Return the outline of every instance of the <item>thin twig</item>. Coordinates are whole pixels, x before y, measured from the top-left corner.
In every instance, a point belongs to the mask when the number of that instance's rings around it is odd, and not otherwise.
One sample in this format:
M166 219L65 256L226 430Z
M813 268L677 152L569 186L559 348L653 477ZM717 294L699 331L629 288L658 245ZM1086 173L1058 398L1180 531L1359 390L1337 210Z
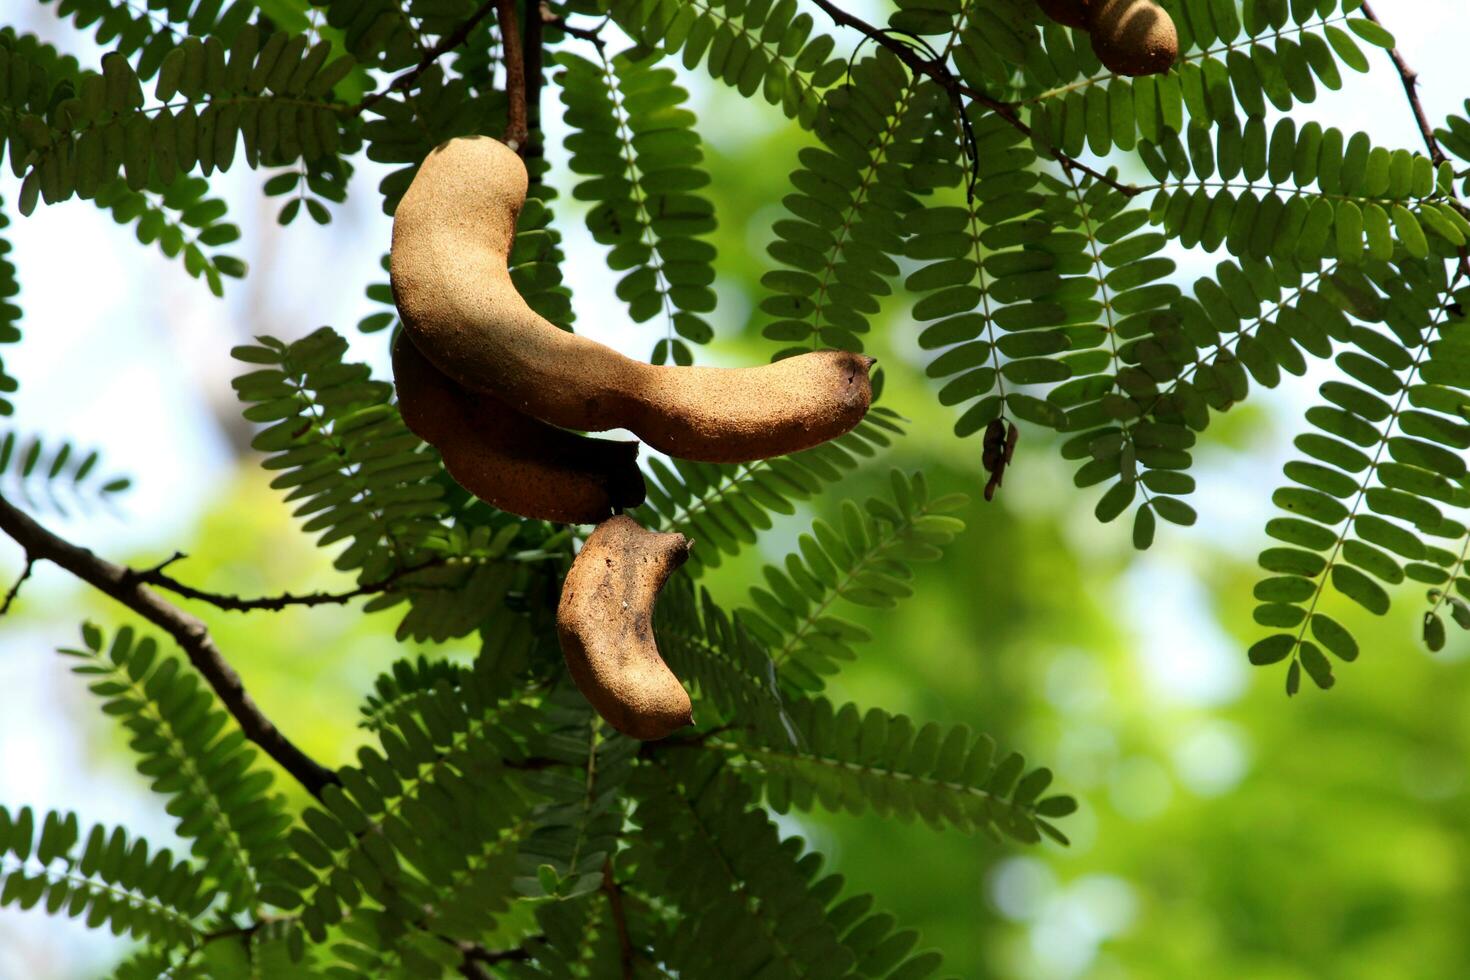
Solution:
M564 16L559 16L552 12L548 4L543 1L539 6L542 23L547 27L553 27L561 31L568 36L590 42L601 51L606 43L601 36L601 28L609 21L606 17L596 29L581 28L571 25Z
M135 573L135 581L167 590L185 598L203 601L223 610L244 612L261 610L278 611L291 606L310 607L329 604L344 604L358 597L390 591L403 579L417 572L445 564L446 558L438 557L416 565L400 568L379 581L363 585L348 591L335 593L319 592L298 595L287 592L274 596L248 598L204 591L185 584L162 572L162 566Z
M524 155L527 160L534 158L539 160L544 154L544 140L541 130L541 98L544 81L543 72L543 45L544 17L528 12L522 38L528 135L529 144ZM539 166L529 167L532 183L540 183Z
M710 740L726 732L734 730L753 730L746 726L739 726L733 723L727 723L687 737L675 737L645 742L640 746L640 756L650 757L666 750L683 750L701 748Z
M1439 144L1418 93L1418 73L1409 66L1396 46L1388 52L1398 72L1404 89L1432 161L1436 167L1445 162L1447 158ZM1365 18L1382 27L1382 23L1365 0L1361 6L1361 13Z
M464 952L457 971L468 980L494 980L493 975L483 966L470 956L468 952Z
M1419 75L1409 65L1396 46L1388 52L1397 71L1432 163L1437 167L1447 162L1447 158L1436 136L1418 93ZM1470 246L1462 246L1459 250L1459 275L1470 276ZM1367 1L1361 4L1361 12L1365 18L1383 28L1382 24ZM1451 200L1450 204L1465 215L1465 208L1456 201Z
M991 110L1024 135L1031 137L1032 129L1019 116L1015 105L996 99L958 79L940 59L925 58L911 46L889 32L877 28L858 17L838 7L829 0L813 0L838 26L852 28L891 52L915 74L925 76L943 88L954 102L962 96ZM1098 171L1055 148L1048 148L1047 152L1059 163L1086 174L1129 197L1136 196L1141 190Z
M31 561L45 560L54 563L130 609L168 633L185 653L239 724L242 732L303 785L314 796L319 797L324 786L338 781L335 774L306 755L263 714L245 689L240 677L224 658L201 620L169 604L139 580L142 573L111 562L48 531L0 495L0 529L22 546Z
M462 943L461 948L463 959L460 970L467 976L490 976L484 972L473 974L466 972L466 968L480 968L481 964L492 965L504 962L530 960L531 954L525 945L501 950L490 950L478 944L472 943ZM526 942L541 940L545 937L537 935L529 938Z
M526 73L514 0L497 0L497 22L501 38L508 100L508 117L503 143L523 155L530 135L527 117L527 96Z
M27 550L23 569L15 582L6 594L3 603L0 607L0 616L7 614L16 598L24 582L31 576L36 559Z
M628 928L621 890L614 878L611 858L606 858L603 865L601 889L607 896L619 944L619 958L622 980L634 980L634 949Z
M417 65L397 78L384 88L367 96L347 113L349 117L355 117L394 91L406 91L412 87L419 77L441 57L464 42L472 31L496 6L496 0L486 0L477 10L450 33L442 36L436 44L424 52Z

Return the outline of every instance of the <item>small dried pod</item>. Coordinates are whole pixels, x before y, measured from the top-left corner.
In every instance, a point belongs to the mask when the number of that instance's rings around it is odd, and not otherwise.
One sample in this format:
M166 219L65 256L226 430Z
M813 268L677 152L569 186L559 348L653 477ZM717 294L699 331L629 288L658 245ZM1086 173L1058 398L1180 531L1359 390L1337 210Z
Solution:
M631 359L595 341L560 329L529 308L512 281L506 264L528 185L525 166L514 151L488 136L452 139L429 152L394 215L390 278L397 309L415 344L434 365L464 387L498 397L516 410L553 425L582 432L626 428L654 448L681 459L731 463L782 455L809 448L848 432L862 420L871 402L870 357L837 350L816 351L758 367L736 368L657 366Z
M640 740L661 739L692 722L691 702L686 691L658 654L651 621L657 596L667 579L687 558L692 543L681 534L649 532L631 518L621 515L606 520L593 531L574 561L564 583L557 614L557 631L568 669L578 689L604 720L619 732Z
M1088 8L1094 0L1037 0L1037 4L1048 18L1055 22L1066 26L1084 30L1088 30Z
M1178 58L1178 38L1176 26L1167 12L1152 0L1091 0L1088 6L1088 27L1094 52L1103 65L1113 72L1129 76L1140 76L1166 73Z
M404 333L399 335L393 346L393 369L402 418L414 433L438 449L450 475L470 493L500 509L526 517L577 524L598 523L619 510L640 505L645 497L645 482L636 462L639 443L590 438L559 429L522 414L490 396L462 389L430 363Z

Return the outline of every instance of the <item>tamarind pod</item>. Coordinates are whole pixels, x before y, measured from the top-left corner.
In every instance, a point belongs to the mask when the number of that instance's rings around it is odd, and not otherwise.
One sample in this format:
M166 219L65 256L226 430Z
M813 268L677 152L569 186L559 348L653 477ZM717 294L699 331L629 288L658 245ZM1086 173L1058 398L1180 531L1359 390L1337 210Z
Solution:
M1088 29L1087 11L1091 0L1037 0L1037 4L1048 18L1062 25L1084 30Z
M1178 37L1176 27L1169 14L1152 0L1091 0L1088 9L1088 28L1093 49L1098 58L1110 71L1129 76L1139 76L1165 73L1174 65L1178 55Z
M587 539L565 579L557 613L557 631L566 662L576 686L605 721L618 731L640 740L660 739L693 722L689 695L658 654L652 628L652 615L656 598L667 578L686 561L691 544L682 534L650 532L628 516L619 515L602 522Z
M392 358L400 412L411 431L438 449L450 475L470 493L500 509L526 517L580 524L601 522L617 509L638 506L645 499L645 483L636 462L638 443L589 438L559 429L520 413L492 397L463 389L432 365L403 333L394 342Z
M623 427L672 457L711 462L741 462L810 448L849 431L863 418L871 402L870 357L841 351L817 351L760 367L733 369L649 365L626 357L595 341L559 329L528 308L509 277L507 258L528 183L522 160L504 144L485 136L452 139L429 153L395 212L390 267L394 299L406 328L425 357L462 386L498 397L517 410L562 428L591 432Z

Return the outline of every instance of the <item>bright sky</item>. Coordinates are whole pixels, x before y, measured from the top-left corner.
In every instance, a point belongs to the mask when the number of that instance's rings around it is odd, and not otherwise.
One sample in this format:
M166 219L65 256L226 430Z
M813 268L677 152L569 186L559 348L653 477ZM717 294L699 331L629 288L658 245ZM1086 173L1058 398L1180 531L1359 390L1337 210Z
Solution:
M253 263L245 282L227 281L227 301L220 302L170 260L84 201L42 208L8 228L22 285L24 344L3 349L7 370L21 380L17 416L0 427L103 449L105 466L135 478L116 515L52 524L74 539L112 556L140 550L162 558L203 509L231 463L214 414L239 417L228 380L238 371L227 351L254 333L293 338L327 323L354 339L356 320L375 309L362 290L382 278L377 261L388 243L389 222L377 209L378 166L363 161L349 203L325 229L303 217L284 231L273 222L279 201L261 198L263 176L240 167L215 183L245 237L233 250ZM86 764L83 740L55 710L75 696L50 649L74 635L75 623L64 617L59 622L7 625L0 637L0 683L8 706L0 721L0 804L76 807L92 819L136 822L159 809L121 789L109 775ZM1140 654L1163 699L1202 706L1233 698L1247 681L1244 659L1231 644L1198 633L1207 616L1189 567L1190 537L1174 531L1130 573L1127 594L1139 626ZM1238 460L1201 473L1199 533L1254 551L1270 505L1267 493L1313 385L1297 385L1294 394L1271 397L1283 410L1274 459ZM1420 76L1431 119L1464 110L1453 95L1469 90L1464 54L1466 0L1402 0L1379 7ZM0 980L25 980L88 973L112 956L110 943L67 922L0 910ZM1396 76L1382 54L1374 54L1374 79L1349 74L1347 87L1305 110L1322 123L1350 131L1371 127L1377 145L1421 147ZM646 337L597 315L615 282L578 220L563 222L583 324L597 323L597 338L642 357ZM774 125L780 117L762 103L754 110L718 111L706 75L686 79L704 119L722 121L703 130L713 144L739 139L741 126ZM42 34L95 65L97 47L54 18L54 8L3 0L0 20ZM1066 949L1068 931L1045 919L1043 945L1057 950L1059 976L1091 958L1091 949ZM37 604L71 584L53 568L41 567L24 596ZM560 102L549 96L544 106L553 163L560 162ZM1125 521L1102 532L1085 531L1093 548L1128 548ZM356 340L356 354L386 374L381 335ZM0 585L7 585L19 565L16 551L0 543ZM1073 928L1073 940L1095 945L1107 929ZM8 206L19 190L6 165L0 188ZM1191 280L1219 260L1218 256L1185 266Z

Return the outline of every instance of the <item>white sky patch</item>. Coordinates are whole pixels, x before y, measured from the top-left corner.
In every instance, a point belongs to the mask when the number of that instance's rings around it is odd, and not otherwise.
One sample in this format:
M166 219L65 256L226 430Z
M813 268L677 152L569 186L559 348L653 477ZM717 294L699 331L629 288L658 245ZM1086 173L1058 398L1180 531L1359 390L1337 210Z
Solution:
M1174 747L1173 763L1176 774L1186 787L1199 796L1212 797L1224 794L1235 788L1249 770L1250 757L1245 734L1232 724L1210 721L1200 725L1183 737Z
M1125 622L1131 624L1141 674L1150 688L1167 701L1198 706L1220 705L1236 699L1244 690L1250 673L1243 652L1215 623L1205 589L1183 556L1159 557L1149 554L1134 563L1124 577Z

